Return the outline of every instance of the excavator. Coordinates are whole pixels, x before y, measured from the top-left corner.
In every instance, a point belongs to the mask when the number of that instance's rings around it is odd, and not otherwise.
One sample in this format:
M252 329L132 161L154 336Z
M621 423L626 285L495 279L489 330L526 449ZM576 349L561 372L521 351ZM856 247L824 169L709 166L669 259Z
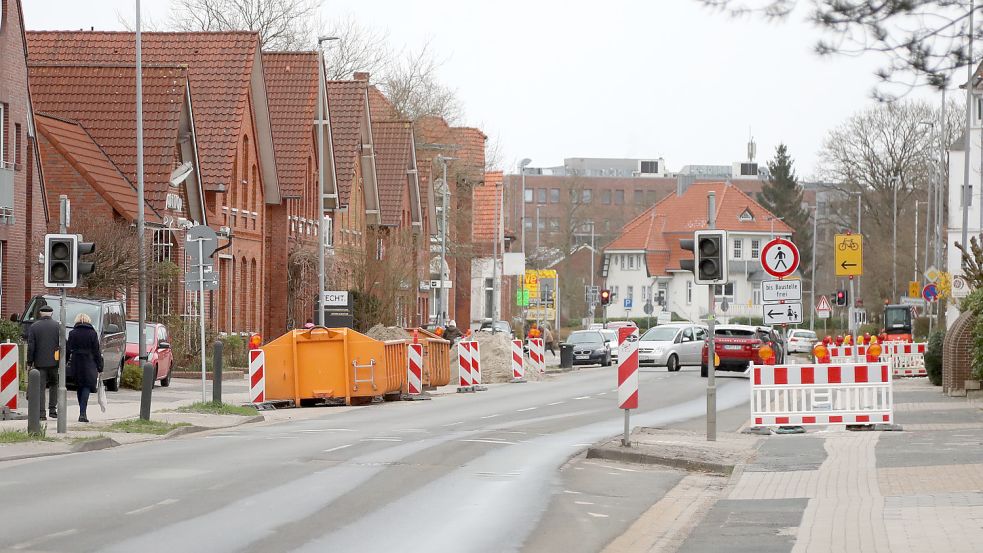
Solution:
M885 305L884 312L884 326L882 333L885 341L900 341L911 342L913 337L913 332L911 306L899 304Z

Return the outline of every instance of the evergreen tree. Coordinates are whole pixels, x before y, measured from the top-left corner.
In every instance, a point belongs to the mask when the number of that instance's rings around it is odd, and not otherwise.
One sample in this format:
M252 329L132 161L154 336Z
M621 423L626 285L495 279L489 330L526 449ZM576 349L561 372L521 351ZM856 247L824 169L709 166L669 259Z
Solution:
M758 202L766 209L793 229L793 241L800 251L800 266L798 270L803 276L808 277L812 261L812 223L809 211L803 207L803 190L797 181L792 159L789 155L786 144L778 144L774 158L768 164L770 178L757 195Z

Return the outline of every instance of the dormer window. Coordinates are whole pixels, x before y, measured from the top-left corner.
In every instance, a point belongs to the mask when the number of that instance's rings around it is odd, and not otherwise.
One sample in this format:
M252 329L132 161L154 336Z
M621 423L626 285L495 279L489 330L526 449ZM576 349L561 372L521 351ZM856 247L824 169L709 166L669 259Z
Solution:
M754 216L750 209L746 208L739 216L739 221L744 222L750 222L754 220Z

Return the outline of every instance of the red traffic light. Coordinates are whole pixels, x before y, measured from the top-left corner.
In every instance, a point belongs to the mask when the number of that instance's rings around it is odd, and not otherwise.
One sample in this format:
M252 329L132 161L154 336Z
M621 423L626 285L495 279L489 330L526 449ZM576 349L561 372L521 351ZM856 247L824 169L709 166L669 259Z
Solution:
M611 294L610 290L605 289L600 291L600 300L602 305L605 305L609 304L611 298Z

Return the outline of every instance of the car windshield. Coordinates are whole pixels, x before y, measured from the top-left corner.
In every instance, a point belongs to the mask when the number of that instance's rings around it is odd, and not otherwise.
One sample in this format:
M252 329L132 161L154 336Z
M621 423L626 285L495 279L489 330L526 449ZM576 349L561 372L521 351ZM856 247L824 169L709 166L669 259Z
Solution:
M888 308L885 312L885 324L886 328L906 328L910 324L908 320L910 313L909 309L897 308Z
M126 337L127 343L137 343L138 327L138 323L134 322L126 322ZM153 344L155 331L155 327L147 325L145 329L146 344L149 346Z
M88 314L94 326L98 327L100 319L100 306L94 304L73 302L70 297L66 303L65 319L67 322L66 327L70 328L74 326L75 318L81 313ZM33 302L30 310L25 316L24 320L29 322L37 319L40 308L46 305L51 306L54 311L51 316L57 321L60 317L60 298L42 297Z
M656 327L651 329L644 334L641 339L642 341L665 342L673 341L679 330L679 327L673 327L663 326L661 327Z
M617 332L608 329L607 329L597 331L600 332L604 338L605 341L617 342Z
M602 336L599 332L587 331L583 331L579 332L575 332L570 335L568 339L568 343L573 344L595 344L600 345L604 343Z
M715 336L729 337L746 338L755 337L755 331L747 329L727 328L715 328Z
M793 332L793 336L797 338L811 340L816 340L817 336L815 332L809 331L798 331L794 333Z
M487 322L482 323L480 330L506 333L510 332L510 328L508 322L504 321L499 321L494 324L494 330L491 322Z

